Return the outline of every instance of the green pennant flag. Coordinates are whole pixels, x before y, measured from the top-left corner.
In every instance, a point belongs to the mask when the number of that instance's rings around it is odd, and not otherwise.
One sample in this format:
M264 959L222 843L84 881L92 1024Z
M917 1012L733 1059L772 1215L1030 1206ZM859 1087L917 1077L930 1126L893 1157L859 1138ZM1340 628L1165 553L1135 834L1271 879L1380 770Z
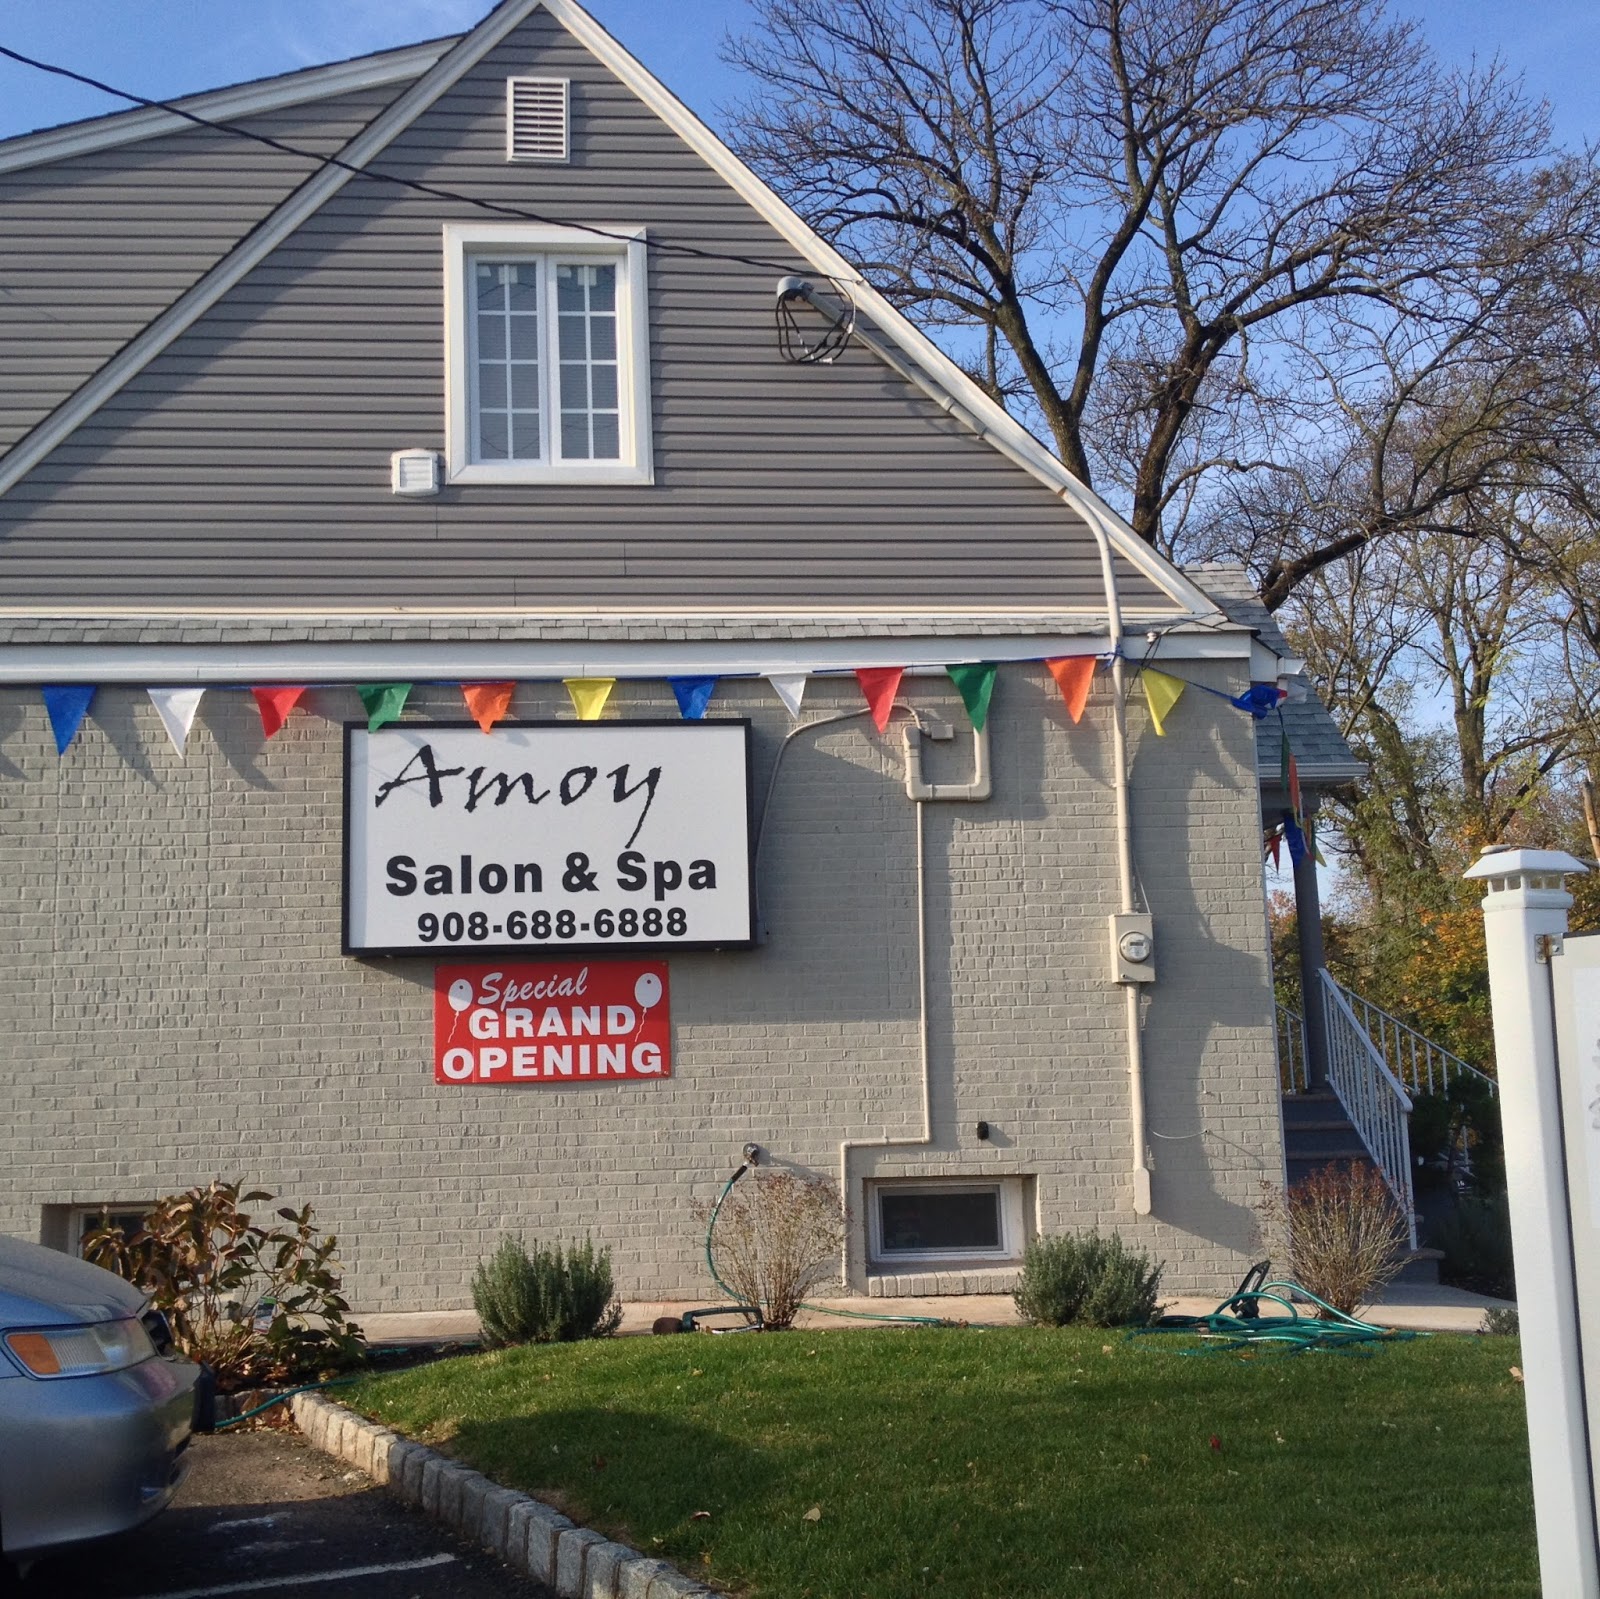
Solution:
M981 732L985 725L998 667L993 663L968 663L947 666L947 674L958 688L974 729Z
M374 731L400 718L412 687L410 683L391 683L359 686L358 693L368 716L369 731Z

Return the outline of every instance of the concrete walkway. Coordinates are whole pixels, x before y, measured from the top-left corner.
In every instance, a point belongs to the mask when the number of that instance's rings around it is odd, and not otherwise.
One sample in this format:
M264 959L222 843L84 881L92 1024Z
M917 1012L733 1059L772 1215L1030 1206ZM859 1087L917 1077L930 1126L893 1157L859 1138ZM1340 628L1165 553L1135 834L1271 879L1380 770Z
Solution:
M822 1307L855 1315L832 1316L812 1311L803 1311L795 1325L807 1328L860 1328L882 1323L855 1316L932 1318L978 1325L1014 1326L1021 1323L1010 1294L891 1299L859 1297L832 1298L816 1301ZM1366 1319L1391 1328L1470 1333L1479 1331L1488 1308L1511 1307L1509 1302L1440 1285L1397 1283L1363 1313ZM373 1344L399 1344L476 1339L480 1331L475 1313L467 1309L356 1315L357 1320ZM624 1305L623 1334L649 1333L657 1317L677 1317L712 1301L634 1302ZM1169 1312L1195 1316L1215 1309L1220 1297L1180 1296L1163 1304ZM737 1325L737 1317L724 1317L715 1325Z

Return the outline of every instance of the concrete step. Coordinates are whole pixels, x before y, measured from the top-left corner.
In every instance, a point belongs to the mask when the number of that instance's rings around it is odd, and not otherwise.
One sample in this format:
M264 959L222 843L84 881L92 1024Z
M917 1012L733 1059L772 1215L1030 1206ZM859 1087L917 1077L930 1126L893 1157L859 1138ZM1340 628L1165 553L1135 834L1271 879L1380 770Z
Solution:
M1439 1265L1445 1256L1442 1250L1423 1247L1411 1253L1394 1280L1401 1283L1438 1285L1439 1281Z

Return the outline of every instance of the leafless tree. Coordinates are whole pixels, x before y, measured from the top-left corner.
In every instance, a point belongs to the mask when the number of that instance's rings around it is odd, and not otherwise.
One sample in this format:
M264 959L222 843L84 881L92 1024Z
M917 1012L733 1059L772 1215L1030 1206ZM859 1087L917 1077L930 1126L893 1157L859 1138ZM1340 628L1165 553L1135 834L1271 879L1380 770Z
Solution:
M1497 67L1458 76L1440 68L1412 24L1391 20L1378 0L754 0L760 25L728 50L762 87L731 116L742 153L893 300L953 344L989 392L1043 429L1070 470L1122 497L1141 537L1171 546L1171 522L1205 501L1215 478L1294 470L1284 458L1319 432L1328 391L1307 382L1331 371L1345 379L1397 322L1451 339L1461 292L1481 295L1485 267L1508 238L1505 191L1545 146L1544 116ZM1326 528L1324 542L1297 547L1276 578L1275 603L1324 563L1349 553L1348 528Z

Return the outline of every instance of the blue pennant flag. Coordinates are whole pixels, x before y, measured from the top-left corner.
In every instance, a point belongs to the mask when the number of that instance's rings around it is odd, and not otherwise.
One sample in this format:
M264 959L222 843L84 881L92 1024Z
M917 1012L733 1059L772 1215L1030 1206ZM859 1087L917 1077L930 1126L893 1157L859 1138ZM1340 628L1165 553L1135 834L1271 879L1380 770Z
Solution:
M1240 710L1247 712L1257 719L1264 719L1277 708L1282 697L1276 683L1253 683L1245 693L1230 699L1230 703Z
M1307 858L1307 842L1304 834L1291 812L1284 812L1283 817L1283 834L1288 846L1292 863L1297 867Z
M43 686L41 690L55 739L58 756L63 755L72 743L88 711L96 691L95 685L67 685L63 686Z
M673 677L668 680L673 690L682 718L689 720L703 719L717 684L717 679L712 677Z

